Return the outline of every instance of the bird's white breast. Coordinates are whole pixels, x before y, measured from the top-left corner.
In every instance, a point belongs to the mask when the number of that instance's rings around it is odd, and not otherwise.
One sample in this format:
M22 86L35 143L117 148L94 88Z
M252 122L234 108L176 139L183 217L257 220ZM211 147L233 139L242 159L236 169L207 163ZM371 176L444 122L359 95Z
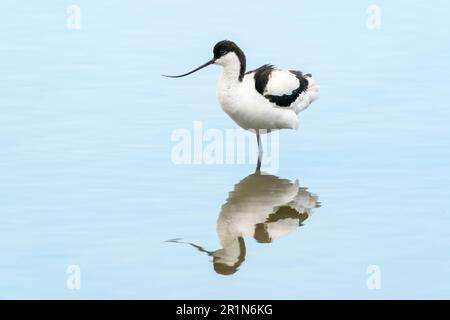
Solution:
M287 108L280 108L276 107L271 103L255 89L255 81L252 74L245 75L242 81L235 80L229 77L225 70L217 82L217 95L222 108L238 125L245 129L251 129L258 130L263 129L270 130L286 128L297 128L298 122L295 112Z

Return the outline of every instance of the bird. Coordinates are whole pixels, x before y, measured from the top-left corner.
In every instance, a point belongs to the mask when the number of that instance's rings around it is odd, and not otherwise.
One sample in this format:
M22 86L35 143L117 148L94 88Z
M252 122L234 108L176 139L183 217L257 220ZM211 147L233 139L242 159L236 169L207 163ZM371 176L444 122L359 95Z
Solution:
M293 181L262 172L248 175L237 183L222 206L216 224L216 231L221 248L213 251L209 251L198 245L188 242L184 242L179 238L169 240L165 242L183 243L191 246L213 258L213 267L216 273L224 275L231 275L235 273L245 260L246 254L245 237L253 237L258 243L265 244L271 243L279 238L295 231L307 219L312 215L315 209L321 206L317 195L311 193L304 187L300 186L298 180Z
M243 51L233 41L223 40L216 43L213 49L213 58L200 66L189 72L179 75L162 75L171 78L178 78L187 76L210 65L215 64L223 67L223 71L217 83L217 94L219 102L224 112L239 126L256 134L258 149L258 160L257 171L259 170L263 153L260 135L268 133L274 130L285 129L298 129L298 113L308 108L311 103L318 99L318 86L310 73L305 74L300 71L275 68L272 64L266 64L254 70L246 71L246 57Z

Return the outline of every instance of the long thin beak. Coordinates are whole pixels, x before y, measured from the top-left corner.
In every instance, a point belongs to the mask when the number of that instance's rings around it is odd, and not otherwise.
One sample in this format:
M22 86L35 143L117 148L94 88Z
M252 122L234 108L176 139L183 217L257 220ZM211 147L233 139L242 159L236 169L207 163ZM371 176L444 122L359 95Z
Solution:
M161 76L173 78L178 78L186 76L191 74L197 71L210 65L214 63L214 59L213 59L209 61L195 69L187 73L180 75L163 75Z

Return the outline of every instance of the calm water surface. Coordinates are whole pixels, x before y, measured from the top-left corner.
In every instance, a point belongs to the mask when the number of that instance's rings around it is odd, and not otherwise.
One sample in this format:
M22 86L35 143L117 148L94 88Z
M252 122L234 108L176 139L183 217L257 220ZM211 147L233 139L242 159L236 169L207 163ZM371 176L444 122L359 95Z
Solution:
M35 4L8 0L0 3L1 70L0 84L0 298L178 298L182 299L317 298L450 298L450 166L449 19L450 6L445 0L424 4L378 1L382 14L381 30L369 30L366 25L368 2L350 1L344 4L319 1L242 3L234 1L216 2L206 10L202 2L186 5L179 1L76 1L81 8L82 30L66 30L66 3L62 1ZM254 165L176 165L171 161L172 131L182 128L192 131L194 121L201 120L205 129L229 130L237 127L219 108L214 88L220 70L213 66L191 77L177 80L161 78L160 74L185 72L210 58L213 44L224 37L236 41L247 54L249 69L268 62L313 73L321 87L321 99L300 115L300 130L281 132L279 169L276 173L254 174ZM81 290L66 289L66 267L77 264L81 269ZM367 289L367 268L373 264L381 269L381 290Z

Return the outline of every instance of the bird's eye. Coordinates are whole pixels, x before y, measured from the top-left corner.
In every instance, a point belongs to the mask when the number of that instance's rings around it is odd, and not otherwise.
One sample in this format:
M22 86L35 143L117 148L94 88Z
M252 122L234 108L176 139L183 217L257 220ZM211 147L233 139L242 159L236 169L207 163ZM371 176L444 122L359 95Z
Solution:
M219 52L221 54L219 55L223 55L227 52L225 51L223 51L223 50Z

